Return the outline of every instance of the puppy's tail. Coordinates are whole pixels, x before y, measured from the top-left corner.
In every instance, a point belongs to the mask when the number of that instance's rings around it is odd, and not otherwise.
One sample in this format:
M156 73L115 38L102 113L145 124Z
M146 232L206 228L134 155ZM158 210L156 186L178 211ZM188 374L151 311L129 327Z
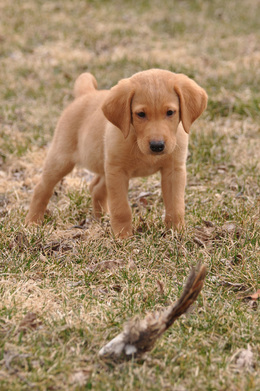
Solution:
M74 92L74 97L77 98L87 93L97 89L97 82L94 76L90 73L86 72L87 73L82 73L76 80L74 87L73 94Z

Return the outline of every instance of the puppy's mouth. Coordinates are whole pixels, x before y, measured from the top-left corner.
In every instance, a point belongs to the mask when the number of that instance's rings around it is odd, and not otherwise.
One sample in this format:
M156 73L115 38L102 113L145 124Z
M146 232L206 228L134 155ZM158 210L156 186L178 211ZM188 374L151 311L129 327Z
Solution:
M149 153L150 155L157 156L165 155L166 153L166 151L154 152L150 150Z

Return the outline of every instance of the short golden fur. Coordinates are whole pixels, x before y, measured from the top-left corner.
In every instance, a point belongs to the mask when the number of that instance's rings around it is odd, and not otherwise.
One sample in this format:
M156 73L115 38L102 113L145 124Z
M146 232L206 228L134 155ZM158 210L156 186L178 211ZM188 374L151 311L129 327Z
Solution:
M162 192L165 208L165 223L168 228L180 229L184 227L184 195L186 179L186 162L189 130L191 125L207 107L207 97L206 92L187 76L160 69L152 69L138 73L127 79L122 80L110 90L97 90L97 82L90 73L82 73L75 82L74 91L75 100L66 108L58 122L52 143L45 162L42 176L35 189L25 223L39 223L42 219L55 185L78 164L97 174L90 185L94 214L98 219L103 212L109 210L112 228L115 235L122 238L132 235L132 215L128 200L128 187L130 178L151 175L160 170Z

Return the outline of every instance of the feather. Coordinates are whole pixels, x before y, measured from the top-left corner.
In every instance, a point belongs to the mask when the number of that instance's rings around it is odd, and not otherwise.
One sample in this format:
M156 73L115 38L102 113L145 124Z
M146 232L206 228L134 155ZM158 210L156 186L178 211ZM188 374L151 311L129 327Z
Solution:
M156 341L175 321L179 317L187 311L197 298L203 286L206 274L206 265L198 265L198 267L192 269L186 283L181 296L175 303L167 308L163 311L159 312L150 313L143 319L136 317L133 318L125 324L123 331L102 348L99 352L99 357L117 359L122 357L129 358L136 356L140 356L153 348Z

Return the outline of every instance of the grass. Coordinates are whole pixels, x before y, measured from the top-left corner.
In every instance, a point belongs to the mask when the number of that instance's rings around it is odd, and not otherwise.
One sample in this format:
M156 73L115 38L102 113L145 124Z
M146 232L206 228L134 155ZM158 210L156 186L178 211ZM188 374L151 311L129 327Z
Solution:
M5 390L186 390L251 391L259 390L259 301L245 301L240 298L259 290L259 184L259 129L260 105L259 3L254 1L143 1L55 1L27 0L14 3L3 0L1 4L0 45L0 254L0 389ZM186 195L186 231L181 235L165 232L162 218L163 209L158 176L133 180L128 194L133 213L135 237L123 242L113 239L108 218L99 223L91 218L91 201L88 189L89 175L84 169L77 169L58 186L49 206L51 211L43 226L33 229L24 227L24 219L33 189L41 172L43 161L61 110L71 101L73 81L81 72L87 70L94 74L101 88L109 88L122 78L153 66L187 74L205 88L209 96L208 110L192 127L188 162L188 179ZM206 263L208 270L205 286L192 312L179 320L158 342L153 351L140 360L117 363L100 360L97 354L100 348L122 330L122 324L130 317L165 307L179 296L190 268L199 261ZM242 367L238 365L239 353L249 346L252 350L253 360ZM36 317L24 329L20 326L29 312ZM144 191L149 192L144 201L139 195ZM74 228L82 223L82 229Z

